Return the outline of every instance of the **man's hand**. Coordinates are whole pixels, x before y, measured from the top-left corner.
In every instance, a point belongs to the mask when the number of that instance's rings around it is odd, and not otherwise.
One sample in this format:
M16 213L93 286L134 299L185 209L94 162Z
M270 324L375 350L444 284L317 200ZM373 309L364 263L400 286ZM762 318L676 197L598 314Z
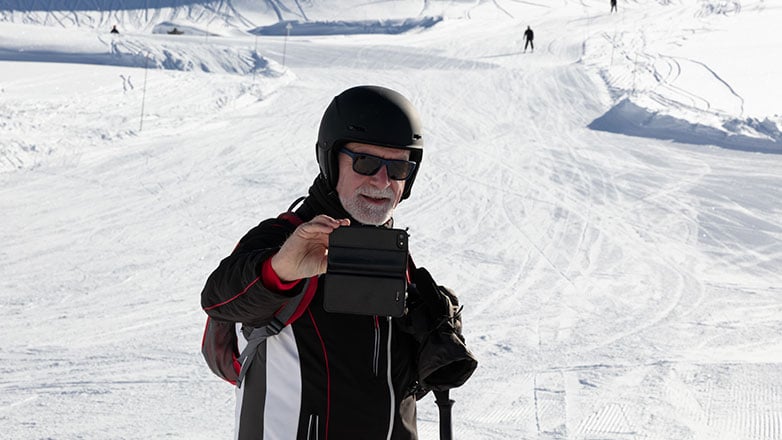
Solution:
M273 270L283 282L289 282L322 274L326 272L329 234L340 226L350 226L350 219L335 219L326 215L318 215L308 222L298 226L294 232L283 244L279 252L272 257L271 264Z

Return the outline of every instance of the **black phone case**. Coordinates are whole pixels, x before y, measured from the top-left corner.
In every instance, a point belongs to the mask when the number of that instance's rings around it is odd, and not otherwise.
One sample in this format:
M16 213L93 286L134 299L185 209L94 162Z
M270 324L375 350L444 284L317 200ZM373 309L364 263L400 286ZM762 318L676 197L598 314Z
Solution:
M327 272L324 278L324 308L327 312L400 317L404 314L407 283L406 273L408 256L408 234L405 230L370 227L341 227L330 233Z

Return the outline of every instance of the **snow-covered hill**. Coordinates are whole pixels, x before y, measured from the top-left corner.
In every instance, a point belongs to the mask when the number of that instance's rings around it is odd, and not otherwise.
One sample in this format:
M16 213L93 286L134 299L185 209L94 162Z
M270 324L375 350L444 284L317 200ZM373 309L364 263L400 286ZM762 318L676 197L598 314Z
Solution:
M278 22L291 21L303 23L324 22L346 22L406 19L421 17L444 17L456 18L469 17L477 11L488 10L491 16L510 17L510 12L498 4L488 9L475 2L439 0L425 1L391 1L380 4L358 0L162 0L155 1L75 0L48 0L31 2L27 0L0 0L0 20L21 23L71 27L83 27L108 30L115 24L121 24L123 29L135 32L149 32L161 23L188 27L194 32L207 32L225 35L238 35L254 27L270 25ZM517 9L525 5L511 5L510 9Z

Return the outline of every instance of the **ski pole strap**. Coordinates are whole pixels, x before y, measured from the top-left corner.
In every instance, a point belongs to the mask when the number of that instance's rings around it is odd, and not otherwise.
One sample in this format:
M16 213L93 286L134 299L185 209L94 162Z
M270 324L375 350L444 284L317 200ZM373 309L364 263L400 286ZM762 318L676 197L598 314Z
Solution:
M247 339L247 344L237 359L241 363L241 368L236 383L236 387L241 387L242 382L254 358L260 344L264 342L268 337L276 335L283 329L288 321L293 315L304 297L309 283L309 278L305 283L301 293L293 297L285 304L281 310L276 313L268 324L262 327L254 327Z
M435 402L439 408L440 430L440 440L453 440L452 429L451 409L455 401L449 398L449 390L445 390L443 391L433 391L436 399Z

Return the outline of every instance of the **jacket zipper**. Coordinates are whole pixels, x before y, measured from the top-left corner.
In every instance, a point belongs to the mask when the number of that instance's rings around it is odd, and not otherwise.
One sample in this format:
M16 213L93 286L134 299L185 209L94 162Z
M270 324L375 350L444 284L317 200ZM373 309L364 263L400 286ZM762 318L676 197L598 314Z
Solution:
M386 350L387 360L386 365L387 369L386 374L389 393L390 405L389 424L387 434L387 440L391 440L393 431L395 412L395 399L396 401L391 373L391 359L392 333L392 327L391 317L387 317L388 338L386 344Z
M389 393L389 421L386 440L390 440L393 433L394 420L395 416L395 395L391 373L391 344L392 330L391 317L387 317L388 338L386 342L386 355L387 357L385 374ZM379 361L381 345L380 337L381 337L379 317L374 315L374 340L373 363L373 372L375 377L379 377Z
M372 370L375 377L379 377L379 368L380 346L380 337L379 318L376 316L374 316L374 340L373 361Z
M318 425L319 419L317 414L310 414L307 431L307 440L318 440Z

